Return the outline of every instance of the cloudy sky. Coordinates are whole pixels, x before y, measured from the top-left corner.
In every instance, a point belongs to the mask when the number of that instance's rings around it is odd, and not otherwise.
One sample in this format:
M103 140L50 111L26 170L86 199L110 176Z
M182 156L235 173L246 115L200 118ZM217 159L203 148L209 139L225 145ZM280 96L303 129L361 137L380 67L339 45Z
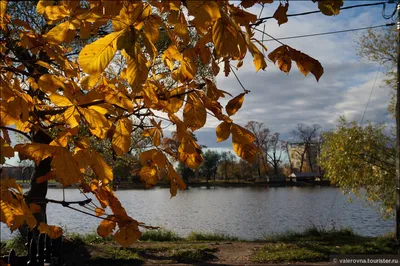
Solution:
M236 72L246 89L251 91L245 98L244 104L239 112L233 116L234 122L244 126L249 121L253 120L264 123L272 132L279 132L282 139L291 140L290 133L298 123L322 125L323 130L333 129L339 116L343 115L350 121L360 121L377 74L376 82L364 121L379 122L393 125L394 121L386 109L390 99L389 95L390 89L384 86L384 67L379 70L379 64L359 59L356 53L357 46L355 42L364 31L353 32L294 39L284 40L282 42L320 61L324 69L324 74L318 83L312 74L305 78L299 71L296 65L292 63L292 69L288 76L269 61L265 71L255 72L251 56L245 58L243 66ZM310 34L366 27L390 23L393 21L382 18L382 5L366 7L343 10L338 16L330 17L320 13L303 16L289 17L289 22L278 27L276 19L269 19L265 24L266 32L276 38ZM220 143L216 142L215 129L219 123L215 118L209 116L205 127L195 132L200 143L212 149L231 149L232 145L230 139ZM217 87L228 92L235 96L243 91L233 74L226 78L221 72L217 79ZM288 14L317 10L317 5L311 1L297 1L291 0ZM271 4L266 4L261 17L272 16L279 4L278 0ZM274 41L267 41L268 53L281 45ZM376 2L374 1L345 1L345 6ZM396 5L392 4L387 6L386 14L391 13ZM18 158L7 160L8 164L18 164ZM259 14L261 9L257 7L249 10L255 14ZM223 107L230 98L222 101ZM261 40L261 34L256 34L257 38Z
M386 109L390 99L389 95L390 89L384 86L384 67L378 72L379 64L359 59L356 53L357 46L355 40L365 31L361 31L303 38L284 40L282 42L320 61L325 72L318 83L312 74L304 77L293 63L291 72L287 75L279 70L272 62L268 62L268 66L265 71L255 72L251 56L246 57L243 67L236 73L245 87L252 92L245 97L243 108L233 118L236 123L244 125L251 120L262 122L273 132L280 132L283 139L291 139L290 133L298 123L322 125L323 130L333 129L339 116L343 115L349 120L360 121L366 105L377 74L376 84L373 91L364 120L375 122L394 123ZM276 38L334 31L365 27L391 23L393 20L385 20L382 16L382 5L344 10L337 16L329 17L320 13L295 17L289 17L289 22L278 27L277 21L273 19L268 20L265 27L267 33ZM217 120L209 117L205 128L196 132L199 142L211 148L231 148L230 140L220 143L216 143L215 129L218 124ZM227 78L221 73L217 78L217 88L230 92L234 96L243 91L232 74ZM310 1L290 1L288 14L317 10L317 5ZM274 3L265 7L261 17L272 16L280 2L275 0ZM281 44L274 41L265 42L268 49L267 53L271 52ZM370 3L374 1L345 1L344 6ZM387 5L386 14L391 13L396 5ZM251 10L256 14L260 13L260 8ZM257 35L260 40L262 35ZM381 30L386 28L377 28Z

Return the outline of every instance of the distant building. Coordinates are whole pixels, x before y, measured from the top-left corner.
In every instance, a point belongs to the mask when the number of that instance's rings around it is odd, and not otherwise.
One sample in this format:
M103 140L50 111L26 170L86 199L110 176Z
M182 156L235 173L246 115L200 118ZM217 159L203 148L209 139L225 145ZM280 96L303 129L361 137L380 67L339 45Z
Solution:
M27 167L23 166L16 166L4 167L4 166L0 168L1 170L1 178L5 178L6 176L10 178L16 178L17 180L28 181L29 181L32 174L34 170L34 167L28 166Z
M292 180L293 178L297 181L315 181L317 177L318 178L320 178L322 176L318 173L307 172L305 173L293 173L289 176Z
M308 172L316 173L320 173L320 168L317 161L319 153L319 147L317 143L313 143L308 146L308 151L306 151L306 145L303 143L288 143L288 147L289 161L291 165L292 171L293 173Z

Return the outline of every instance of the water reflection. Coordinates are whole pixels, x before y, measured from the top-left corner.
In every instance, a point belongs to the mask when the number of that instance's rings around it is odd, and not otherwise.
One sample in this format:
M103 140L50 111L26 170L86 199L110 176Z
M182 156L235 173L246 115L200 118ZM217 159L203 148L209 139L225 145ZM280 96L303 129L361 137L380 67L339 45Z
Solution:
M300 231L313 226L329 228L336 227L336 228L347 227L363 235L381 235L391 231L395 227L392 219L385 221L381 219L376 207L367 206L362 200L356 198L350 203L347 196L342 195L336 188L329 187L315 188L286 187L274 188L249 188L195 188L181 192L175 197L170 199L169 189L137 190L122 190L116 192L123 205L131 216L139 221L173 230L183 236L193 231L214 232L223 233L246 239L260 239L264 235L291 230ZM49 223L63 226L69 232L75 232L84 233L96 230L100 220L94 217L89 217L58 205L48 205L48 211ZM76 190L66 190L66 200L80 200L85 198ZM61 190L49 189L48 198L62 199ZM1 223L1 238L6 239L10 237L10 231Z

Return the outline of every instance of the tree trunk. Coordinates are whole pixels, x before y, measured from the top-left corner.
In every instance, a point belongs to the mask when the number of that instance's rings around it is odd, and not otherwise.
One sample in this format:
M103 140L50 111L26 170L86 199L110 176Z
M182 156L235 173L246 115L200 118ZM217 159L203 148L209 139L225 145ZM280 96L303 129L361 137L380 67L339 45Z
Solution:
M31 176L30 183L30 187L28 191L24 193L26 204L35 203L41 207L41 212L33 214L36 219L38 225L41 222L47 223L46 206L45 200L47 195L48 183L47 181L41 183L37 183L37 178L45 175L51 171L51 158L47 158L42 161L36 166L34 171ZM49 144L52 140L50 136L49 136L40 130L33 135L33 142L38 143ZM27 229L28 228L24 227L20 229L22 236L27 237ZM36 232L34 235L38 234Z

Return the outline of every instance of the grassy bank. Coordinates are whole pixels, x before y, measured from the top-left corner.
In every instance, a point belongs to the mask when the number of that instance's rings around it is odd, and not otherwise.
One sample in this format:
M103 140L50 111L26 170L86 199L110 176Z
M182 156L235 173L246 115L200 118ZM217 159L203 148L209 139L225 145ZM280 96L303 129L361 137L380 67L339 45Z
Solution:
M154 230L144 232L138 242L130 248L121 248L114 243L111 237L104 239L93 233L83 235L75 234L70 234L66 236L64 244L64 258L67 265L73 265L79 261L83 265L105 265L111 263L136 263L164 264L173 263L220 262L226 253L228 258L232 257L232 263L245 258L246 263L277 263L300 262L320 262L329 261L329 254L396 254L398 248L392 236L370 237L360 236L347 229L330 231L318 230L314 228L300 233L296 232L288 232L283 234L268 236L264 239L255 242L241 240L237 238L221 234L193 232L184 238L169 230ZM9 240L1 243L1 253L4 253L12 248L16 249L18 254L24 251L24 244L20 237Z

